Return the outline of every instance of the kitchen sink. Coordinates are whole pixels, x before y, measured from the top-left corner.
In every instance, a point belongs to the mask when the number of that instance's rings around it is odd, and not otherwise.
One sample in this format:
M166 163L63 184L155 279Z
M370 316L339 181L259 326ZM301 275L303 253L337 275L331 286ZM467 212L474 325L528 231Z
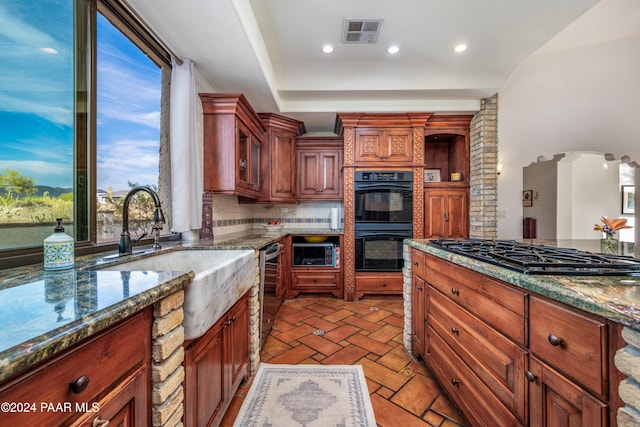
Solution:
M195 339L203 335L256 281L257 272L255 260L256 255L253 250L184 250L164 253L153 256L121 263L102 268L109 271L192 271L196 274L193 282L185 288L184 317L183 324L185 332L185 340Z

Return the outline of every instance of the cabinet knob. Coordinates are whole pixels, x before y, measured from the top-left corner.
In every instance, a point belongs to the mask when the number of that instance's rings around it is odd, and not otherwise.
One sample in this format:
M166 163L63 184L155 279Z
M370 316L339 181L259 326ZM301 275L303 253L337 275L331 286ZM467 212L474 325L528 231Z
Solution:
M457 379L453 379L451 380L452 384L452 385L457 386L455 387L459 386L459 381Z
M75 394L78 394L82 392L88 387L89 383L89 377L85 375L81 376L75 380L69 383L69 387L71 391Z
M451 332L456 335L460 334L459 333L459 330L457 328L453 327L451 327Z
M101 416L97 416L93 421L92 423L92 427L106 427L109 425L110 421L105 419L102 419Z
M313 279L314 282L318 282L318 279L316 278Z
M386 287L387 285L387 283L383 282L382 285L382 287Z
M548 336L548 340L552 346L559 346L563 344L563 339L552 334Z
M449 221L449 214L450 213L446 212L444 214L444 221L447 222Z
M417 290L422 291L423 287L422 289L422 286L416 286Z
M451 291L452 294L455 295L459 295L459 290L455 288L452 288Z
M418 266L419 264L416 260L413 264L414 266Z
M532 372L528 371L525 374L526 378L529 382L533 382L538 378Z
M230 322L235 322L236 320L236 316L232 316L230 320Z

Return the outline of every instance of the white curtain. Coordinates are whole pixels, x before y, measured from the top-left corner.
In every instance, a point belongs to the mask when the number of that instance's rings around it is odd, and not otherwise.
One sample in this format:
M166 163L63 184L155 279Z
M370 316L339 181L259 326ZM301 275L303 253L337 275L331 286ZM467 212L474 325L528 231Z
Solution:
M194 74L193 62L185 59L181 65L172 59L171 89L170 96L170 141L171 163L172 229L175 232L185 232L200 229L202 224L202 163L200 157L200 150L198 146L196 117L197 111L197 93Z

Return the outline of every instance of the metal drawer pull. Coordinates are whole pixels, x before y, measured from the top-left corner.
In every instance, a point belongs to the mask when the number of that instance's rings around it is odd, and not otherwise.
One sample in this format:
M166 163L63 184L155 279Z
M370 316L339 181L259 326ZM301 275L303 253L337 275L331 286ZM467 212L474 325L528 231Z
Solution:
M459 290L455 288L452 288L451 290L452 294L457 295L459 295Z
M552 346L559 346L563 344L563 339L552 334L548 336L548 340Z
M528 371L527 371L525 375L527 380L530 382L534 382L537 378L532 372Z
M78 394L82 392L88 387L89 383L89 377L85 375L83 375L78 378L72 382L69 383L69 387L70 389L74 394Z
M453 379L451 380L452 384L452 385L457 386L459 385L459 381L455 379Z
M101 416L97 416L93 421L92 423L92 427L106 427L110 424L109 420L102 419Z
M459 333L459 330L457 328L453 327L451 327L451 332L456 335L460 334Z

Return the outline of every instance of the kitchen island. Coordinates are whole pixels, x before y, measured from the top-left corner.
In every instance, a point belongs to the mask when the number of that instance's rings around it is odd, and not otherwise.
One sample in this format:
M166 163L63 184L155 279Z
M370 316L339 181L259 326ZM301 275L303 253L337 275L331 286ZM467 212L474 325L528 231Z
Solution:
M632 405L640 395L636 382L624 377L637 375L640 320L640 278L633 276L532 275L519 272L434 246L427 240L405 240L405 318L404 341L406 350L424 358L473 424L489 419L499 419L506 425L536 425L544 417L554 417L582 425L638 425L637 410ZM469 393L482 396L478 405L469 404Z

